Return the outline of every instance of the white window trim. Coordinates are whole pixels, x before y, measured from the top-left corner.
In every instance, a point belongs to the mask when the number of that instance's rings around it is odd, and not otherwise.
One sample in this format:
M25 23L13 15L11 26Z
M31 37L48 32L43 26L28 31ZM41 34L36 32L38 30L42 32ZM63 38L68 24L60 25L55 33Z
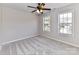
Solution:
M68 35L73 35L74 33L74 9L66 9L68 10L63 10L59 11L58 15L58 33L61 34L65 34L66 35L66 33L60 33L60 25L59 27L60 22L59 21L60 21L59 16L61 14L69 12L72 12L72 34L67 34Z
M44 30L44 19L43 22L43 32L50 32L51 30L51 17L50 13L46 13L42 15L43 17L48 16L50 16L50 30L48 31Z

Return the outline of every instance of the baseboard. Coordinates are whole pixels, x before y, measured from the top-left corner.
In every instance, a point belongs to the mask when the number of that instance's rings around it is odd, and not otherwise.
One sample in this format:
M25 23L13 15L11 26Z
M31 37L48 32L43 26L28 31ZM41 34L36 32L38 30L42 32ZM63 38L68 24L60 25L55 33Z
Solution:
M74 44L69 42L64 41L53 38L50 37L46 35L41 35L47 38L52 39L56 41L58 41L65 44L70 45L74 47L79 48L79 45Z
M10 41L2 43L0 46L12 43L12 42L16 42L22 40L23 40L34 37L39 36L39 34L37 35L31 35L24 38L22 38Z

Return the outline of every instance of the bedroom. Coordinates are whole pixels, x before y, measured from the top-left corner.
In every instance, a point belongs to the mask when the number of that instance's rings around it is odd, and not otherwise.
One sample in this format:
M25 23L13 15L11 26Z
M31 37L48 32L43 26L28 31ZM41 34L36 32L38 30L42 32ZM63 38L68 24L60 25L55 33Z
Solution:
M43 13L38 12L36 9L39 9L37 8L30 8L27 6L32 6L37 7L38 5L38 3L0 3L0 54L3 55L30 55L28 54L33 55L62 55L60 54L65 55L69 55L67 54L72 55L72 54L75 55L75 54L78 55L79 53L79 35L78 37L79 33L79 26L78 28L79 19L78 21L79 15L79 3L45 3L45 6L42 7L49 8L52 10L42 10ZM31 11L36 10L37 11L33 12Z

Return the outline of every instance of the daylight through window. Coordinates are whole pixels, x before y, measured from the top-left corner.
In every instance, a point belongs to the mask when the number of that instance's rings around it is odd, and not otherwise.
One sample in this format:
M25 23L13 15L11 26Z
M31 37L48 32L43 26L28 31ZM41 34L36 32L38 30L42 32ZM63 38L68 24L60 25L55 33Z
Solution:
M50 16L48 15L44 16L43 17L43 31L50 31Z
M67 12L69 13L65 13L59 14L59 32L62 33L68 34L72 34L72 12Z

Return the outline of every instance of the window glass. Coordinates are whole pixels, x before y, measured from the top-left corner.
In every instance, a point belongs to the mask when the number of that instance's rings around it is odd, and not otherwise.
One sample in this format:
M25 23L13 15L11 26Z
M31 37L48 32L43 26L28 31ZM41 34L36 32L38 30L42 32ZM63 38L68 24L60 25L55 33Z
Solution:
M48 15L47 17L47 15L43 17L43 31L50 31L50 16Z
M59 15L59 29L60 33L72 34L72 12L67 12L69 13L63 13Z

